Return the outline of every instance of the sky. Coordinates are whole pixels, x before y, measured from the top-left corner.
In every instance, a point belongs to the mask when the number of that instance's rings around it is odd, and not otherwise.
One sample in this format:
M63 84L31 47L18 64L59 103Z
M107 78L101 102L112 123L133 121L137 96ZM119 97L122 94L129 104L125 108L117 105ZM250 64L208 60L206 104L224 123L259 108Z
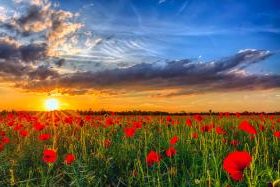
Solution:
M248 111L269 112L280 111L280 2L275 0L138 0L0 0L0 110L44 110L44 102L49 98L59 99L61 109L102 110L155 110L175 112L181 111L192 112L209 111L236 112Z

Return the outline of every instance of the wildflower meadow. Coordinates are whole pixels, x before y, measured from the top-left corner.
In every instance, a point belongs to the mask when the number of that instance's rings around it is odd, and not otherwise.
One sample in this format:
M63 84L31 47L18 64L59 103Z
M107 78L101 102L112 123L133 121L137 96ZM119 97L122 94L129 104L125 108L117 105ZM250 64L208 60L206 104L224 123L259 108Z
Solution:
M251 115L246 115L223 113L219 115L143 115L78 115L80 114L54 111L39 113L20 112L3 114L0 118L0 186L149 186L277 186L277 179L280 179L280 149L279 145L280 139L280 116L263 114Z

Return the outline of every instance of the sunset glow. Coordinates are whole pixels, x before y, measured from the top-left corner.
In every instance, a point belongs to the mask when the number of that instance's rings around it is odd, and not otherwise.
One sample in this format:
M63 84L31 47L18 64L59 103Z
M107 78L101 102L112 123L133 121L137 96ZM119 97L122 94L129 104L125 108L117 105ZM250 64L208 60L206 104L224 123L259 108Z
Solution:
M59 108L59 101L57 99L51 98L50 99L46 99L45 104L45 109L48 111L52 111L60 109Z

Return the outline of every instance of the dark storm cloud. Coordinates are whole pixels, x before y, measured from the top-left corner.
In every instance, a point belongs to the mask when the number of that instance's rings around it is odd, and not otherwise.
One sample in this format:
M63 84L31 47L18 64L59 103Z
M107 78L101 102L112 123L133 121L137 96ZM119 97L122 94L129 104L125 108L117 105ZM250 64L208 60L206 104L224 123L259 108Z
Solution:
M205 92L222 91L253 90L260 90L280 87L280 75L251 75L239 73L241 70L250 65L264 60L272 55L270 52L262 50L244 50L229 58L219 60L207 63L193 62L189 60L173 61L160 64L161 63L149 64L143 63L127 68L121 68L94 73L92 72L78 72L70 74L65 74L53 80L50 80L38 82L31 81L27 84L23 86L26 89L40 91L40 88L51 90L55 88L61 88L69 91L72 89L85 91L109 89L113 90L124 89L128 91L136 91L161 90L171 88L179 89L179 91L165 96L172 96L201 93Z

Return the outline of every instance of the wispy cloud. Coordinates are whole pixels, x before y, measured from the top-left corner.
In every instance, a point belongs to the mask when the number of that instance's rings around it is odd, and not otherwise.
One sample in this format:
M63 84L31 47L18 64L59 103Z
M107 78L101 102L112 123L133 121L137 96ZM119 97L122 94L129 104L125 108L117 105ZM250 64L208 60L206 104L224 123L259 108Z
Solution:
M158 3L159 4L161 4L167 1L168 0L159 0Z
M177 15L181 14L184 10L185 12L185 10L190 2L190 0L185 0L185 1L180 8L177 13Z

